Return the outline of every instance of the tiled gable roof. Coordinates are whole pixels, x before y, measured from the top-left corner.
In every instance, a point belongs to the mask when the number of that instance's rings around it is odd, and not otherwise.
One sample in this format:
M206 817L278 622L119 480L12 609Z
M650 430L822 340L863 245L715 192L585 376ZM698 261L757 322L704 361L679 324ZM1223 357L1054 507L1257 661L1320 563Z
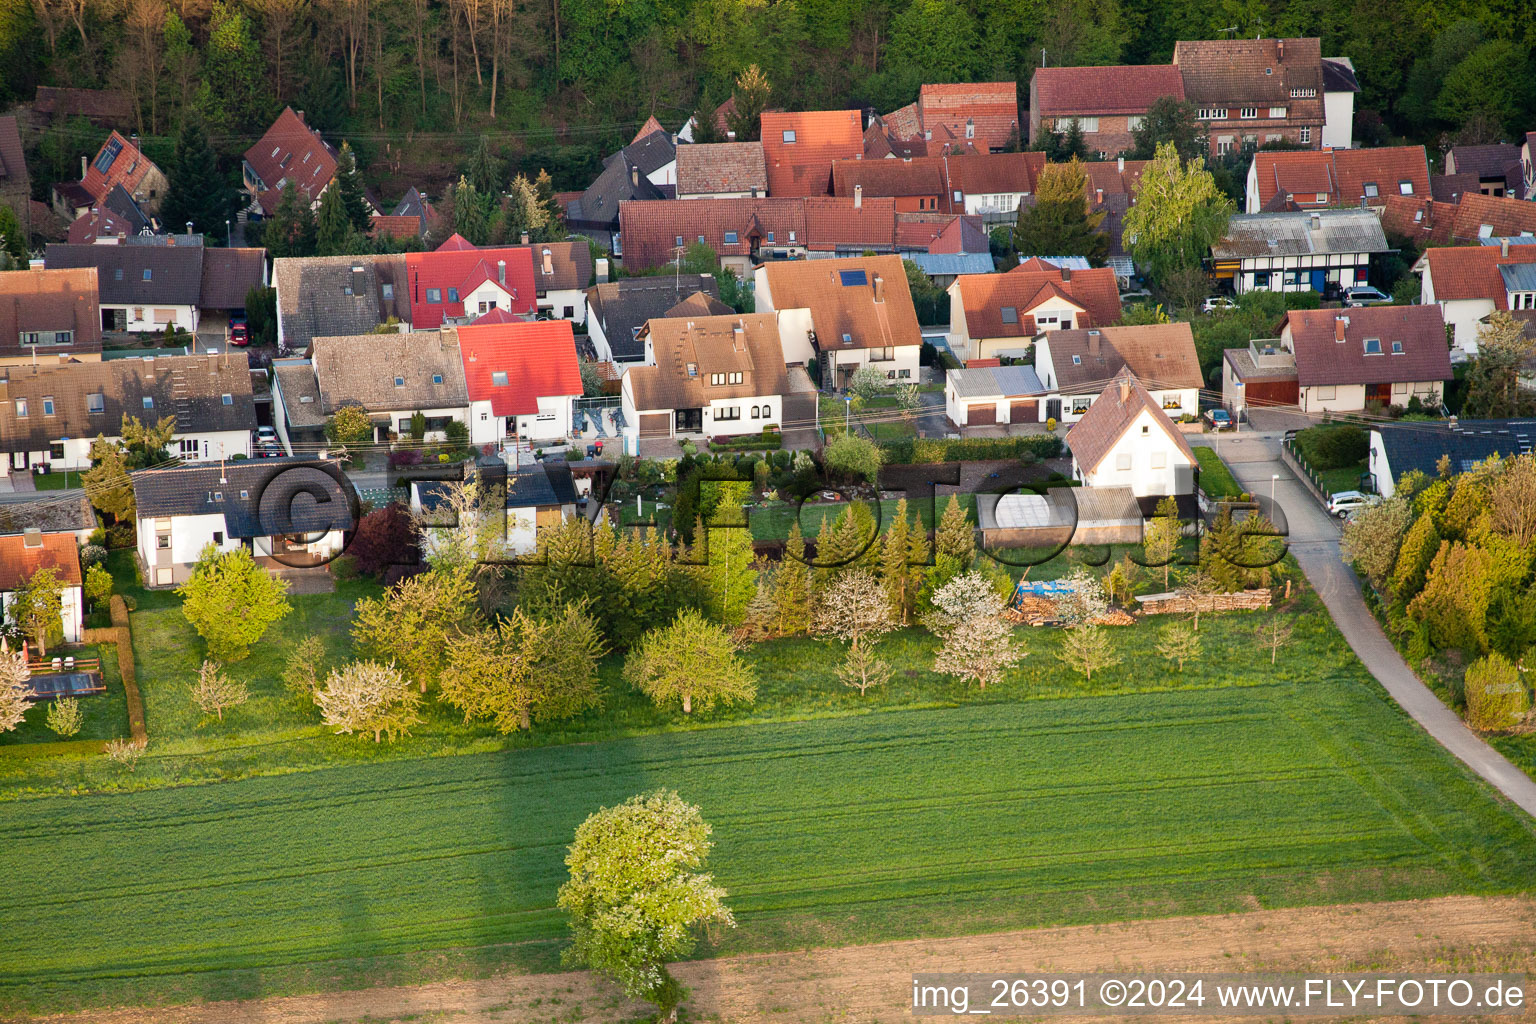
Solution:
M328 416L345 406L358 405L370 413L410 410L461 408L467 404L465 381L459 355L458 343L452 332L430 331L413 333L314 338L311 349L311 360L321 399L321 411Z
M832 160L859 157L863 154L863 127L859 110L822 111L763 113L761 125L761 135L770 197L819 196L829 194Z
M276 199L287 182L293 182L301 193L311 200L317 200L335 175L337 160L336 151L290 107L286 107L259 141L244 153L245 161L260 179L258 194L264 208L275 209Z
M735 313L733 309L712 295L701 291L688 296L666 311L661 319L694 318L713 316L726 316Z
M46 533L30 538L23 534L0 536L0 592L10 593L19 589L37 572L44 569L54 569L59 583L66 587L80 587L83 579L77 541L73 533Z
M1453 230L1453 239L1460 242L1472 242L1484 237L1515 237L1524 234L1536 234L1536 203L1505 197L1495 197L1469 192L1463 194L1457 206Z
M954 192L962 196L1033 192L1040 172L1046 164L1045 154L1038 152L1020 153L979 153L957 156L875 160L867 159L835 161L833 165L833 192L838 197L853 198L855 186L860 186L864 196L901 197L936 196L940 211L963 212L954 201Z
M103 202L114 187L120 185L131 195L138 193L146 178L153 172L158 172L156 165L144 155L136 145L114 130L92 159L80 184L98 203Z
M1499 269L1500 265L1536 263L1536 244L1510 246L1506 256L1498 246L1474 246L1434 247L1426 250L1427 272L1437 302L1477 299L1493 300L1496 309L1507 309L1507 296L1503 278Z
M31 348L21 344L22 332L73 331L73 343L68 346L53 346L49 351L71 355L99 354L101 350L101 318L99 306L98 275L94 267L68 269L48 269L34 268L0 273L0 355L13 356L31 352Z
M967 328L971 338L1030 337L1036 332L1031 310L1053 295L1060 295L1084 311L1083 326L1105 327L1121 318L1121 310L1114 272L1108 268L1068 271L1038 261L1018 266L1005 274L964 275L956 279L965 313ZM1014 309L1014 321L1004 321L1003 309Z
M136 104L131 96L120 90L105 90L59 87L37 86L33 106L33 111L49 121L77 116L81 116L100 124L120 124L132 121L136 111Z
M1080 164L1087 177L1087 187L1092 197L1101 191L1107 196L1132 196L1148 160L1120 160L1115 161L1091 161Z
M917 102L922 129L926 132L933 131L936 138L941 127L957 139L971 141L983 153L989 148L1000 148L1019 138L1019 108L1016 82L923 84Z
M419 329L440 326L449 318L473 315L479 311L466 309L464 303L471 290L488 279L496 280L500 288L509 295L512 313L531 313L536 307L536 288L530 249L518 247L441 251L406 254L405 260L413 327ZM501 262L505 264L505 281L501 280Z
M1507 187L1513 189L1518 187L1520 176L1520 147L1511 143L1498 143L1494 144L1452 147L1446 154L1446 169L1457 174L1470 174L1480 178L1499 178L1505 180Z
M266 278L266 250L254 248L211 248L204 251L199 303L202 308L224 310L244 309L249 289L265 284Z
M762 145L759 141L733 143L695 144L678 147L677 155L677 191L679 196L700 195L728 192L750 192L755 189L760 196L767 194L767 178Z
M138 515L153 517L223 514L229 536L235 538L351 529L354 524L347 496L352 486L335 461L300 456L209 464L192 464L144 469L131 475ZM312 493L315 487L332 500L298 500L298 494Z
M1196 462L1192 449L1168 417L1127 368L1119 372L1110 386L1105 387L1086 412L1068 431L1065 441L1074 459L1084 473L1093 472L1144 410L1153 421L1175 444L1178 449L1192 464Z
M1454 204L1435 201L1422 196L1389 196L1381 214L1382 227L1388 239L1407 239L1420 249L1427 244L1444 245L1450 242L1456 209Z
M1368 149L1300 151L1260 151L1254 156L1259 203L1267 208L1273 199L1289 194L1299 206L1319 205L1352 206L1363 200L1370 206L1384 206L1390 197L1404 195L1428 198L1432 188L1425 149L1421 145Z
M164 417L175 417L177 434L251 429L256 425L249 360L245 352L230 352L218 355L160 356L37 366L27 365L0 367L0 451L45 451L50 442L64 437L93 437L98 434L117 435L125 414L151 424ZM92 396L100 396L101 412L91 412ZM19 415L18 399L26 399L26 416ZM52 398L54 414L48 415L43 400Z
M809 308L817 337L817 347L825 353L843 348L878 348L921 344L921 334L902 262L896 255L767 263L760 270L766 276L775 310ZM877 279L883 300L876 302L874 296Z
M665 130L653 113L647 119L636 134L631 141L632 143L638 142L655 132L664 132Z
M420 238L425 230L424 220L419 216L405 215L377 215L370 220L369 237L389 237L398 239Z
M1111 378L1127 369L1145 388L1161 390L1204 387L1190 324L1183 322L1053 331L1047 335L1058 391L1063 394L1098 393Z
M1175 44L1173 61L1183 76L1185 97L1197 106L1280 105L1300 111L1321 110L1323 86L1319 38L1276 38L1180 41ZM1296 98L1290 94L1297 89L1314 89L1315 98Z
M1167 95L1182 100L1185 96L1183 79L1177 67L1170 65L1080 67L1045 67L1036 70L1032 80L1032 96L1040 116L1053 118L1074 115L1143 115L1157 99Z
M526 249L532 262L535 287L538 292L570 290L583 290L591 284L593 275L592 247L584 240L573 242L552 242L504 247L511 249ZM549 257L547 274L544 255L547 250Z
M969 195L997 194L1015 192L1034 192L1040 173L1046 164L1045 154L1040 152L990 154L980 153L948 157L947 164L949 189Z
M866 197L911 197L932 196L941 198L946 210L949 206L942 159L929 157L909 160L837 160L832 165L833 195L851 199L859 188Z
M783 394L789 388L776 316L772 313L732 314L718 316L654 319L645 324L640 337L650 339L656 359L655 365L630 368L625 374L637 411L703 407L712 399L757 397ZM711 374L741 372L742 383L712 385ZM687 371L690 363L696 368L692 376Z
M581 397L583 390L571 323L562 319L511 324L477 325L459 329L458 336L464 377L470 401L489 401L494 416L532 415L538 412L539 397Z
M680 245L684 249L701 237L719 256L741 256L750 254L754 237L764 244L803 245L806 237L806 221L803 203L798 199L743 198L701 199L622 203L619 219L626 267L642 270L660 266L673 260Z
M1290 310L1283 324L1282 338L1289 337L1301 386L1449 380L1452 374L1442 312L1437 304L1357 307L1344 310ZM1368 339L1376 343L1368 353L1366 343ZM1395 343L1401 342L1402 352L1396 352Z
M109 304L156 304L197 306L200 302L204 251L203 245L74 245L54 242L45 248L45 266L51 268L97 267L100 301Z
M648 320L661 317L680 302L699 292L718 298L718 283L713 275L667 274L651 277L622 278L616 281L600 283L587 290L589 321L594 318L601 327L615 358L623 360L638 358L644 351L644 344L636 339L636 331ZM695 203L711 201L696 199Z
M895 233L895 200L883 198L866 198L856 205L852 201L831 197L804 198L807 249L815 251L836 251L840 249L888 249L893 246Z
M412 322L404 254L275 259L271 279L276 290L284 344L292 351L303 351L314 337L362 335L392 317L406 323Z

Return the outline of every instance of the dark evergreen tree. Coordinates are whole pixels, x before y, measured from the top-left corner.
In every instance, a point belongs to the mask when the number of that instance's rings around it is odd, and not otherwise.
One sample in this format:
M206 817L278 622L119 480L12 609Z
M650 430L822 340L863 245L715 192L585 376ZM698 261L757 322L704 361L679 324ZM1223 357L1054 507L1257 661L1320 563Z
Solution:
M261 239L271 258L314 256L316 244L316 224L310 201L290 180L285 185L273 216L267 220L261 233Z
M316 254L321 256L344 255L356 250L357 237L348 218L340 190L333 187L324 191L316 219Z
M223 243L226 239L225 222L234 220L241 206L240 193L220 173L215 155L202 126L195 118L188 118L184 123L168 173L168 188L160 209L161 220L171 232L184 231L187 222L192 222L194 231L203 233L208 244Z
M371 225L370 207L365 195L363 182L356 165L355 155L348 143L343 142L339 152L333 187L339 194L343 209L353 230L360 234L366 235Z
M482 195L495 195L504 185L504 168L501 162L492 151L487 136L481 135L469 162L465 176Z

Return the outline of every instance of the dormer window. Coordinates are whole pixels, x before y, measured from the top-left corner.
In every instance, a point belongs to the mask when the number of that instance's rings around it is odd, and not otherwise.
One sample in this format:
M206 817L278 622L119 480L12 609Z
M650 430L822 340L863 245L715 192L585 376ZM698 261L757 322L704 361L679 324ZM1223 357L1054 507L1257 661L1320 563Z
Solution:
M723 373L713 373L711 376L710 382L712 386L720 386L725 384L725 379L726 375Z
M1382 347L1380 338L1367 338L1363 340L1364 352L1365 355L1377 355L1382 354Z
M508 375L506 371L494 371L492 374L492 380L493 386L501 387L508 385Z
M684 241L683 236L675 236L675 246L682 247Z
M733 385L740 385L743 381L743 373L739 371L728 373L728 382Z
M842 343L844 345L852 345L853 341L852 337L850 333L843 333L841 337Z
M441 290L437 288L427 288L425 291L426 301L431 304L439 304L442 300Z
M382 283L382 298L387 301L392 301L394 297L393 285L390 283Z
M456 303L460 301L459 293L457 288L448 288L448 303Z
M124 273L122 268L114 268L114 281L122 281L124 278Z

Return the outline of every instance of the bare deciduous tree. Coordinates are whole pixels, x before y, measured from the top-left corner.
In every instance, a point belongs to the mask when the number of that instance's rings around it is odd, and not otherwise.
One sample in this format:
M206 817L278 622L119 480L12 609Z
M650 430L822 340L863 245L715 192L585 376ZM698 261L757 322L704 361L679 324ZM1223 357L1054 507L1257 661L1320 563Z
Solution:
M104 752L108 759L126 768L130 773L134 771L147 746L147 740L137 741L130 738L116 738L105 743Z
M392 741L402 734L409 735L409 727L421 721L417 712L421 699L420 694L394 665L368 661L359 661L331 671L315 698L325 723L335 727L337 733L372 732L376 743L385 735Z
M1276 663L1279 648L1289 644L1293 637L1293 624L1287 619L1275 617L1255 630L1255 635L1261 648L1267 649L1271 656L1271 665Z
M270 64L273 77L273 91L279 104L286 100L288 83L285 77L286 62L295 37L300 36L306 17L309 0L247 0L259 18L262 38ZM422 30L418 22L418 33Z
M1178 670L1182 672L1186 661L1198 659L1202 653L1202 641L1197 632L1187 623L1171 623L1160 628L1157 646L1158 653L1167 660L1177 663Z
M867 643L862 647L850 647L837 673L844 685L858 690L860 696L864 696L870 688L885 685L893 675L893 670L887 662L876 656L873 643Z
M191 686L191 695L194 702L205 714L212 713L222 722L223 711L241 705L249 699L249 693L245 683L231 680L225 675L218 664L210 660L205 660L200 668L197 680Z
M1027 655L1018 644L1013 629L1001 617L1005 604L990 580L981 572L967 572L956 577L934 592L932 600L937 610L926 622L944 641L933 663L933 670L966 681L976 681L981 689L1001 678L1005 670Z
M890 676L890 669L869 650L877 637L894 629L896 624L887 592L880 579L867 570L843 570L820 596L813 622L813 633L848 642L850 647L840 674L846 684L859 690L862 696L871 687L885 682Z
M1518 548L1529 551L1536 543L1536 454L1528 453L1505 461L1500 475L1491 487L1490 506L1493 528L1514 542Z

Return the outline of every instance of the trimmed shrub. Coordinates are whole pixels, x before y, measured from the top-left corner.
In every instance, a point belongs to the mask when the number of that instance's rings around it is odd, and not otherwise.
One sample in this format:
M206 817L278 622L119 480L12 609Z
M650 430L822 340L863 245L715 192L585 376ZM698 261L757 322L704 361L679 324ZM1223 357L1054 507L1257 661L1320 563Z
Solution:
M1321 471L1347 467L1360 462L1366 458L1369 448L1369 436L1363 429L1353 426L1308 428L1296 436L1296 443L1314 469Z
M1060 438L1049 433L1006 438L919 439L911 438L881 443L881 448L886 464L919 464L969 460L1022 459L1043 459L1059 456L1065 446Z

